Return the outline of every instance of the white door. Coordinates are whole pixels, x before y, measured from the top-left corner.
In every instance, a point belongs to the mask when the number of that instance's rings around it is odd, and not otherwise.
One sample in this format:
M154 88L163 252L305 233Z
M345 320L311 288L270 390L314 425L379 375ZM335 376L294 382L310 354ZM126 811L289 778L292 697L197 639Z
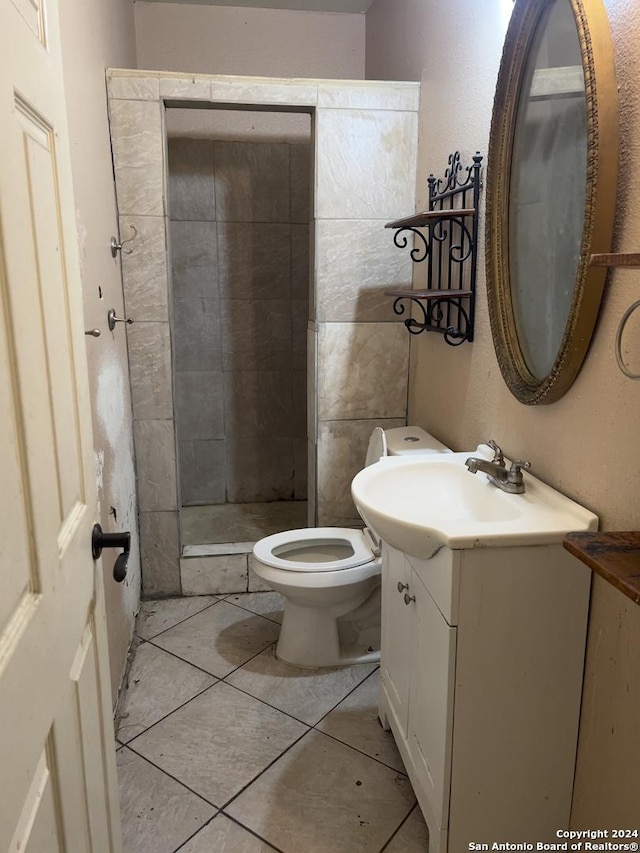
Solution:
M120 850L104 614L99 567L92 561L90 544L96 506L78 259L55 0L0 0L0 788L0 851L14 853L113 853Z

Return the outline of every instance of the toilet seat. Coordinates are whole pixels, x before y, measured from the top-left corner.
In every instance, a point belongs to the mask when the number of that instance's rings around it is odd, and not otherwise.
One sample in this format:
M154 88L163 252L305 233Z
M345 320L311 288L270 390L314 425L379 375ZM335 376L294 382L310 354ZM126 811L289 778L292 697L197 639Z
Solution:
M286 571L300 573L335 572L364 565L375 560L376 556L362 530L334 527L306 528L286 531L267 536L254 545L254 556L263 564ZM321 549L323 545L348 549L351 553L341 558L321 561L306 560L300 552L306 550ZM287 559L285 554L291 554L291 558Z

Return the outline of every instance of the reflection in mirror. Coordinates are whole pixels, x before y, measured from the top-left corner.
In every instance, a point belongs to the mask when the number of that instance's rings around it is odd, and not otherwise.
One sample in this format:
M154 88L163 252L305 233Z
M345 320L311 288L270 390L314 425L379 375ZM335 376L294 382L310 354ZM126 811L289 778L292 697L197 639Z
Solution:
M487 173L487 288L490 318L496 353L505 381L514 395L525 404L552 403L564 394L573 382L584 359L597 318L604 282L603 270L588 266L590 254L610 251L615 205L618 148L617 95L613 50L603 0L516 0L504 47L494 103Z
M586 185L587 145L587 115L580 47L570 0L556 0L542 15L525 64L514 133L509 210L510 246L510 273L514 313L523 355L528 368L535 377L543 379L552 368L561 343L573 297L573 288L580 258Z

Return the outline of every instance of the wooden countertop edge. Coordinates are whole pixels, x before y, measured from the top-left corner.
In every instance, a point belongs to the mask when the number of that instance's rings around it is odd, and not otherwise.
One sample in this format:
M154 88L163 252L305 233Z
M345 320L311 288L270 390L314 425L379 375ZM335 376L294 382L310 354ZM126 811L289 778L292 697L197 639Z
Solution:
M617 531L615 532L583 532L566 534L563 544L565 549L610 583L636 604L640 604L640 531Z

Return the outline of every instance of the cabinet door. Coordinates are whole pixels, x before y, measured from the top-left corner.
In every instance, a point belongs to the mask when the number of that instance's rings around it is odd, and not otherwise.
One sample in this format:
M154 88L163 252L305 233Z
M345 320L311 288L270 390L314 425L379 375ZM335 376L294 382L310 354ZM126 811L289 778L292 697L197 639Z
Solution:
M411 572L410 567L403 554L385 545L383 556L382 583L382 611L381 666L382 684L397 721L401 727L403 736L406 736L409 695L409 683L413 658L413 633L414 607L405 605L404 596L408 588Z
M426 589L412 572L411 594L417 596L413 605L415 624L415 653L409 716L409 747L420 782L426 793L440 828L448 826L451 760L456 641L456 629L449 626Z

